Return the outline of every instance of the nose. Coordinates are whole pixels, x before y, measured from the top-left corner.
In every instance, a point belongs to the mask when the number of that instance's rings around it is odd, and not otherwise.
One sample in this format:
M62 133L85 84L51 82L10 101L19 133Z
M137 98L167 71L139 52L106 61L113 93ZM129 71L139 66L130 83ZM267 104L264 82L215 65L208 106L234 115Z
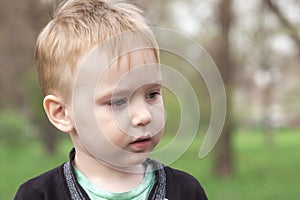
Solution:
M147 103L144 99L133 99L131 103L130 113L132 125L137 127L138 126L144 126L148 125L151 121L151 116Z

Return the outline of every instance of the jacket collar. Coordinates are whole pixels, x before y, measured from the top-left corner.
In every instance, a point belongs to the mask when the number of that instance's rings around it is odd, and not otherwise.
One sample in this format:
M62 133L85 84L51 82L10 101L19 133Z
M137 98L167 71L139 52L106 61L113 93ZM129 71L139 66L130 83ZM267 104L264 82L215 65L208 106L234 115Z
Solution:
M72 149L69 154L69 161L64 164L63 167L64 175L71 197L72 200L89 200L88 196L77 181L73 166L72 164L75 158L75 154L76 154L75 148L72 148ZM164 168L164 166L160 163L152 159L149 158L146 160L147 164L152 164L155 171L156 180L148 198L150 200L164 200L166 195L166 174Z

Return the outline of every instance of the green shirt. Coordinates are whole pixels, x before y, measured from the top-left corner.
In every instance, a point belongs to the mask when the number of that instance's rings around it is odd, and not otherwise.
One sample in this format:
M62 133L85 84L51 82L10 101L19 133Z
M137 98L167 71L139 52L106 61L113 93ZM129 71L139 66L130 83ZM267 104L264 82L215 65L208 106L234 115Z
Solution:
M145 176L142 182L137 186L131 190L127 191L128 192L116 193L107 191L100 188L91 183L86 176L79 171L76 167L74 167L77 180L81 186L85 191L88 195L91 200L143 200L147 199L150 193L155 181L155 175L151 165L149 164L146 171Z

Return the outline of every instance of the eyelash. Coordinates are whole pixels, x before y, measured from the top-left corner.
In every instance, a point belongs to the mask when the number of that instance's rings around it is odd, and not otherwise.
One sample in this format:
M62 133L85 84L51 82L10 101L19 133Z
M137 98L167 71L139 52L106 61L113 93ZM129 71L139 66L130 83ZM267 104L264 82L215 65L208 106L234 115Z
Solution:
M108 106L115 107L119 107L125 104L127 104L127 99L125 98L123 99L111 100L106 103Z
M106 103L108 106L115 107L120 107L127 104L128 103L128 99L126 98L121 99L111 100ZM155 91L148 93L145 98L150 100L151 101L156 100L157 96L161 95L161 92L159 91Z
M154 92L150 92L146 97L148 100L150 98L152 100L156 99L158 95L161 95L161 92L159 91L152 91ZM154 95L154 97L150 97L153 95Z

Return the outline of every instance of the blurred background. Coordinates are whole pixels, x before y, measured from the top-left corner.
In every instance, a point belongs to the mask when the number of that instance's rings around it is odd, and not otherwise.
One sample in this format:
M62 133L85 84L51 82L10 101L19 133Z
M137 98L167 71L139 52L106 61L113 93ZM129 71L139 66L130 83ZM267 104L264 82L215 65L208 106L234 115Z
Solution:
M248 200L252 199L275 200L284 199L295 200L300 198L300 132L300 81L299 77L300 73L300 0L253 0L249 1L235 0L136 0L131 2L142 8L152 26L174 29L187 34L202 45L212 57L221 72L227 92L227 115L223 131L217 144L211 153L203 159L198 159L199 149L210 118L210 99L205 83L192 73L188 73L193 86L199 86L197 90L201 112L201 119L199 133L190 148L172 166L186 171L194 175L203 184L209 199ZM33 56L36 37L41 29L50 19L52 5L46 0L0 0L0 157L0 199L12 199L20 183L58 165L68 159L67 153L72 146L66 134L60 133L50 125L42 109L42 97L39 89ZM166 131L162 144L166 144L174 137L180 118L179 104L171 93L166 92L165 99L168 115ZM162 62L169 65L177 63L176 59L162 53ZM187 63L180 59L181 71ZM177 44L184 48L189 48L182 44Z

